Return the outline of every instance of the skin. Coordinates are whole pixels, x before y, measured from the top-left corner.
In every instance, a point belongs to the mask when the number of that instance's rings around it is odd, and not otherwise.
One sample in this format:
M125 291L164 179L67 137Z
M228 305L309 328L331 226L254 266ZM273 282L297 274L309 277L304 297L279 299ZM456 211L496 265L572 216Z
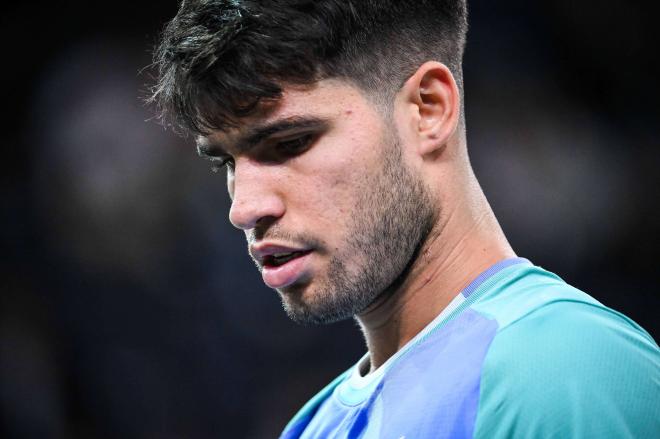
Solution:
M342 294L333 288L339 260L346 273L355 278L372 266L380 278L359 285L356 291L344 286L350 293L351 309L363 332L369 350L371 371L380 366L434 319L464 287L481 272L500 260L515 256L495 218L472 171L468 158L462 121L460 93L451 72L440 62L426 62L410 77L396 95L389 115L384 115L363 92L343 80L323 80L307 87L285 86L282 98L234 130L214 133L198 140L200 152L221 161L230 157L233 165L228 171L228 187L232 202L230 222L245 232L249 244L270 243L315 249L306 260L302 274L294 283L278 289L286 309L293 315L323 314L327 297ZM285 120L299 120L311 117L321 122L318 126L275 134L246 149L243 141L253 127ZM280 141L307 134L314 139L293 154L273 153ZM410 237L411 243L379 248L379 239L368 234L375 230L387 235ZM403 219L389 230L378 228L389 212ZM428 228L414 227L410 220L421 221L413 212L429 220ZM330 321L347 316L337 315L307 321ZM361 249L365 247L380 249L377 256ZM405 192L400 185L420 189ZM402 168L392 168L394 157ZM356 242L354 236L365 237L365 242ZM391 188L390 203L384 195ZM417 205L405 202L411 199L419 201ZM374 292L369 292L368 284L374 284ZM387 169L396 171L387 178Z

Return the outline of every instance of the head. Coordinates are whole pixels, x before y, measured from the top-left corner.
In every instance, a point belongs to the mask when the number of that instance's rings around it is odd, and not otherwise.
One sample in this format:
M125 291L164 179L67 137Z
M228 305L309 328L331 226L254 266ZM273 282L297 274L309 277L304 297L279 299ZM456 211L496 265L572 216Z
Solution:
M152 99L159 104L162 117L183 131L196 136L199 153L226 167L231 202L230 221L245 232L252 256L261 268L265 283L279 291L288 314L299 322L330 322L360 314L378 298L393 292L406 278L442 212L442 200L437 187L449 172L443 167L448 157L460 156L446 147L463 143L460 67L466 32L465 1L386 1L306 0L255 1L226 0L220 1L184 1L176 17L166 28L156 59L160 72Z

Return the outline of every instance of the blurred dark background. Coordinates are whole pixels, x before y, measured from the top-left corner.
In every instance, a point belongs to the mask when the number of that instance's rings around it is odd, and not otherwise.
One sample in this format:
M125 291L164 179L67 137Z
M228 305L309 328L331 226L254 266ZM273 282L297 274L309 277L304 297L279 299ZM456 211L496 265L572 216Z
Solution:
M162 27L176 12L177 2L36 2L7 5L0 18L3 169L1 189L2 293L0 303L0 435L4 438L274 438L298 407L330 379L354 363L365 350L360 333L352 321L319 328L300 328L287 320L275 293L265 288L246 254L243 234L230 228L224 179L195 156L191 140L180 139L150 120L152 114L140 101L149 83L150 52ZM657 339L657 283L659 147L656 16L645 6L626 1L542 1L471 1L471 28L465 61L467 124L473 165L516 251L637 321Z

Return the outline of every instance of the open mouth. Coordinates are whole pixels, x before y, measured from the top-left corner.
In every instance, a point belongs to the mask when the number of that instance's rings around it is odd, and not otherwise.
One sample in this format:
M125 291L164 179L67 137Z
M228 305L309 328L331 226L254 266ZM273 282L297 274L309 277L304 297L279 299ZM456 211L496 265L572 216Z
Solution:
M262 260L263 268L261 273L264 281L269 287L277 289L286 287L298 281L310 268L310 257L313 250L308 250L304 251L278 252L264 256Z
M292 260L303 256L311 252L309 251L300 251L284 253L277 253L270 255L264 257L263 262L264 267L268 268L272 268L281 266Z

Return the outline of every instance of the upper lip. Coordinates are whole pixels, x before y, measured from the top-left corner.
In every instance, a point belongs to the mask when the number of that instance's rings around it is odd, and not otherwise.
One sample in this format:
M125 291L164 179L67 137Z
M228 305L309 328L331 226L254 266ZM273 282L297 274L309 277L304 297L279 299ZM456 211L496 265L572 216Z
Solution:
M250 255L258 262L260 266L264 266L264 260L269 256L280 253L306 252L311 249L300 247L296 247L265 242L257 244L250 245L249 251Z

